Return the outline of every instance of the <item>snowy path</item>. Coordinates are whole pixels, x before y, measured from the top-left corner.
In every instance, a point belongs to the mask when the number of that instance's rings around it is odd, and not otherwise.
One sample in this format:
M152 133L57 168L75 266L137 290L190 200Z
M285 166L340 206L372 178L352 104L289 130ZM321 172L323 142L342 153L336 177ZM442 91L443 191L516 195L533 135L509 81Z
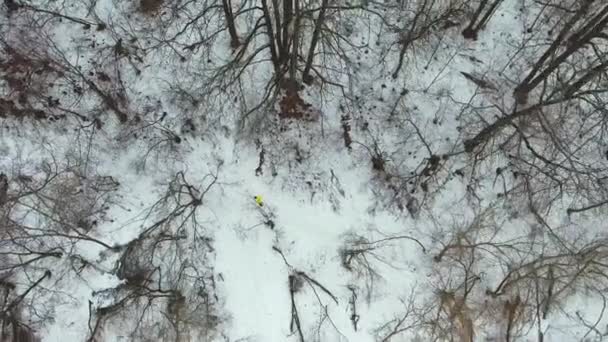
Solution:
M285 336L289 334L289 302L287 282L287 269L276 253L272 253L272 242L274 234L263 227L259 227L255 232L250 232L246 237L237 233L234 229L226 229L218 232L215 243L217 254L216 264L221 290L231 295L226 297L226 309L232 313L232 323L228 333L233 341L250 336L254 331L259 334L252 336L252 341L278 341L285 340Z
M215 267L218 288L223 296L226 311L230 313L230 323L226 333L230 341L298 341L297 332L290 332L291 314L291 304L288 276L295 271L300 271L315 279L337 297L338 304L320 289L306 283L295 296L296 304L306 335L320 325L325 327L316 338L321 341L342 341L363 342L374 341L369 331L375 324L365 312L369 308L360 298L359 309L366 319L361 321L358 331L354 331L350 317L350 291L347 287L353 284L352 276L341 267L339 249L343 246L345 234L355 231L365 235L368 228L380 225L389 231L402 229L394 218L387 216L370 217L368 213L369 204L366 189L356 187L345 192L338 212L332 209L330 203L324 200L311 200L308 194L286 191L277 184L263 182L264 177L252 177L251 171L256 160L252 158L239 164L233 162L224 165L223 174L247 180L244 186L240 181L226 181L229 185L222 187L222 197L215 197L211 208L219 225L214 233L214 246L216 253ZM338 176L357 178L356 172L349 172L347 164L335 171ZM253 197L257 193L264 197L265 204L262 210L255 205ZM272 213L275 226L272 230L265 222L264 213ZM281 250L286 260L277 251L272 248Z

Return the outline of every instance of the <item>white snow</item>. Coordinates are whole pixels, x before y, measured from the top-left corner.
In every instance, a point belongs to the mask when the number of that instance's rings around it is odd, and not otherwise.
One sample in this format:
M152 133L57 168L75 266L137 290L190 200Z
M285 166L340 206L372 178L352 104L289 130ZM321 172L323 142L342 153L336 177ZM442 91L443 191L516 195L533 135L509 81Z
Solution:
M168 51L147 54L144 47L152 44L145 40L124 44L144 58L140 77L123 58L121 68L133 113L160 104L146 120L155 124L124 128L112 113L96 113L105 123L91 135L91 127L76 134L69 125L46 129L47 123L16 123L0 118L0 173L39 176L41 161L57 160L60 168L68 168L68 154L81 156L90 148L90 161L84 173L113 177L120 184L104 220L89 235L110 246L124 248L158 219L155 204L164 195L168 185L179 171L201 193L217 177L193 215L213 249L203 256L192 253L161 261L165 264L187 263L182 259L201 257L191 265L208 262L217 299L218 331L209 341L287 342L300 340L292 320L290 277L296 274L302 286L293 295L306 342L381 342L410 304L418 311L446 314L438 300L442 289L457 285L460 269L433 260L444 246L455 241L485 208L492 208L490 228L480 230L469 243L486 241L517 242L526 237L551 239L522 202L508 203L497 195L514 180L496 177L496 166L509 164L505 158L494 155L481 163L475 174L469 173L470 159L461 152L462 132L455 127L494 120L494 116L481 112L461 120L461 114L472 107L486 105L475 85L459 73L465 71L487 76L502 91L514 85L498 76L515 77L519 71L503 70L515 52L514 44L525 38L523 23L535 15L518 12L519 1L506 0L476 42L464 41L456 28L446 32L432 61L430 48L416 47L420 53L409 56L397 81L390 76L398 52L392 51L387 59L378 63L379 49L363 55L361 65L351 65L357 75L348 81L350 95L362 96L358 105L344 105L351 118L353 150L346 149L342 140L340 91L331 88L321 96L318 89L307 90L306 99L322 109L322 121L269 124L251 132L240 130L238 112L246 104L233 102L234 94L203 93L196 74L188 73L210 55L217 64L231 52L210 43L181 66ZM89 301L92 309L114 304L113 289L127 285L115 272L121 254L89 240L61 244L89 264L77 273L68 255L43 263L55 273L29 301L42 300L51 317L42 323L30 318L45 342L82 342L90 337ZM383 173L372 170L370 159L374 147L384 154L389 170L404 174L423 171L430 153L451 155L428 181L431 191L414 194L421 207L417 216L396 205L408 197L394 198ZM580 289L540 324L547 341L571 341L585 335L589 328L573 323L579 313L591 325L605 304L591 299ZM133 10L125 3L97 0L96 15L120 28L117 33L97 32L91 39L111 50L116 38L130 29L145 37L150 28L134 13L130 20L123 14ZM575 223L557 209L545 219L556 232L576 240L606 234L598 232L605 223L601 217L580 215ZM491 323L502 314L499 302L479 296L468 305L487 310L475 317L476 341L491 341L498 328ZM380 247L366 255L374 275L344 267L342 251L349 244L364 240ZM511 266L491 259L492 249L478 263L478 294L495 287ZM75 64L85 65L76 53L87 34L71 32L65 22L52 31L59 51L64 51ZM205 104L192 105L171 101L170 87L180 82L189 83L191 93L210 98ZM131 341L128 330L134 317L129 314L104 328L104 341ZM262 85L268 78L268 65L259 64L242 77L249 82ZM427 341L424 330L406 330L389 341ZM201 130L182 134L181 114L195 117ZM263 88L248 89L242 95L248 108L258 101ZM517 332L520 341L534 341L538 327L535 322L530 330ZM256 175L260 151L256 139L266 151L262 174ZM377 38L362 31L353 34L373 46ZM356 292L357 330L352 323L353 288ZM178 133L182 143L165 142L169 131ZM489 98L510 101L510 93L481 95ZM37 276L26 274L19 282L20 290ZM88 98L74 106L93 107L98 99ZM404 324L428 325L408 316ZM263 196L264 207L256 206L254 195ZM86 16L85 9L73 10L73 16ZM393 122L384 118L395 107ZM213 104L213 116L202 106ZM166 120L159 121L161 111L168 112ZM468 188L472 182L480 182L475 191ZM454 175L458 169L466 169L463 176ZM535 245L530 249L538 252L545 247ZM408 89L408 95L398 97L402 89ZM193 232L187 231L187 239L194 239ZM569 207L566 197L560 209ZM151 321L159 317L146 313ZM547 255L556 251L548 246Z

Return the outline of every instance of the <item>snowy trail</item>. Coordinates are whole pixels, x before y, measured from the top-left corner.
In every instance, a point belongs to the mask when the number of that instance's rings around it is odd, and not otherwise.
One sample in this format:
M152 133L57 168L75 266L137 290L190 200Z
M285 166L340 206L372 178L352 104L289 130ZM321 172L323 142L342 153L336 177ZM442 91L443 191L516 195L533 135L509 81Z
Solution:
M250 233L245 236L240 235L233 229L225 229L217 233L215 246L217 251L216 268L222 292L232 294L226 297L226 309L231 313L232 322L228 334L232 341L252 336L253 341L278 341L285 340L285 336L289 334L287 330L289 325L289 304L286 267L276 253L272 253L272 245L273 233L261 228L254 233ZM251 332L258 332L258 335L250 336Z
M214 231L215 267L217 286L230 319L229 328L224 332L230 341L285 341L289 333L289 296L287 280L288 270L278 254L272 251L276 239L275 232L264 225L260 213L253 200L254 195L260 193L268 193L267 186L254 178L248 177L247 173L254 169L248 164L255 163L254 158L244 160L242 165L233 151L233 141L228 141L223 143L224 149L222 175L227 185L222 186L221 196L215 196L209 205L217 225ZM243 185L245 179L250 180Z
M227 152L223 159L229 161L224 164L222 173L227 179L219 197L215 197L211 209L218 225L214 233L215 262L216 280L230 319L226 333L230 341L298 341L297 333L290 331L291 310L288 275L295 271L303 272L320 283L336 296L338 303L321 290L306 283L295 296L296 304L304 330L308 331L319 325L332 327L317 337L322 341L344 341L363 342L374 341L367 328L374 325L366 311L368 307L361 302L358 308L366 320L361 322L358 331L353 331L349 302L351 293L348 287L354 279L341 266L339 251L343 245L345 234L355 231L365 235L365 231L374 225L381 225L384 229L397 230L402 229L392 217L380 215L370 218L368 214L369 199L366 187L355 187L344 192L341 199L339 211L334 210L329 202L323 199L310 199L309 194L282 190L280 183L266 182L264 177L252 177L251 171L255 169L256 157L239 158ZM357 172L352 172L347 164L333 166L336 174L345 179L358 177ZM262 209L256 207L253 196L258 194L263 196L265 204ZM271 213L275 226L272 230L266 223L263 213ZM323 319L323 310L327 310L328 317ZM283 257L272 248L281 250Z
M252 178L247 172L253 170L254 157L236 162L234 156L224 155L229 162L222 173L238 179L237 183L223 188L223 196L212 208L215 218L222 218L215 233L214 247L216 251L215 269L220 293L225 294L225 310L230 313L230 327L226 333L231 341L245 340L250 341L279 341L298 340L297 334L290 333L291 310L288 277L292 269L315 273L321 272L320 280L329 282L329 287L334 291L341 282L334 267L337 263L337 240L350 224L331 210L306 203L295 194L282 192L275 184L264 184L260 178ZM308 310L315 310L306 292L296 298L303 315L308 316ZM263 213L272 213L276 225L275 230L264 224L265 218ZM262 194L266 203L262 209L256 207L253 200L255 194ZM294 269L288 267L282 257L273 247L279 248ZM245 186L240 183L245 179L249 180Z

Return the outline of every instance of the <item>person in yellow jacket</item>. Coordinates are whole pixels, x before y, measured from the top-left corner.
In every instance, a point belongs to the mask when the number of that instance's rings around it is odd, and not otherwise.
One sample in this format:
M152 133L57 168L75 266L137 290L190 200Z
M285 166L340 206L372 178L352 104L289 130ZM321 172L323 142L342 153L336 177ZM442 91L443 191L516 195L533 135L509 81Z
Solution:
M254 199L257 205L261 207L263 207L264 203L263 202L262 196L258 195L254 196Z

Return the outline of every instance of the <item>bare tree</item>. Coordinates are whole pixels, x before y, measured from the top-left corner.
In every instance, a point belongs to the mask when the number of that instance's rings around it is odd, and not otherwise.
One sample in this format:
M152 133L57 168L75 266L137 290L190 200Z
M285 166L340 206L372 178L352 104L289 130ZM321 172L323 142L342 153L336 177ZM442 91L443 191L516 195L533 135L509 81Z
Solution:
M65 276L76 276L91 264L75 250L81 245L95 246L104 251L112 252L114 247L104 242L102 237L97 236L98 227L108 220L106 213L115 200L115 192L118 185L113 178L92 173L89 167L92 163L85 154L82 159L72 159L72 155L66 155L64 163L52 158L34 167L30 162L26 169L18 156L14 156L14 164L11 172L3 176L5 201L0 205L0 268L0 335L3 341L37 341L36 332L51 320L53 308L48 304L60 302L65 295L55 285L60 284Z
M504 0L493 0L490 4L490 0L480 0L477 8L474 14L466 28L462 32L463 37L466 39L471 39L476 40L479 32L481 30L485 27L498 7L502 2Z
M608 26L608 5L601 5L593 0L586 0L580 2L576 11L563 25L552 43L538 59L526 76L515 89L514 94L517 102L521 104L527 104L529 93L543 83L569 59L576 53L589 46L594 47L595 51L599 51L593 41L606 39L604 31ZM563 78L565 83L560 85L560 90L564 99L572 98L579 90L606 70L608 65L602 56L598 55L594 62L590 63L586 68Z
M502 195L523 199L543 215L548 212L556 200L567 197L572 198L576 204L568 209L568 214L600 207L606 202L605 180L606 160L602 155L604 148L601 137L605 134L606 121L601 109L605 102L605 75L607 64L602 53L608 10L605 5L592 1L580 2L568 19L558 19L555 30L558 34L547 49L540 55L523 81L516 87L515 94L516 103L511 106L497 103L490 106L489 111L497 111L500 115L464 142L464 151L475 154L479 160L485 158L483 150L490 154L503 153L508 160L507 165L500 165L496 170L496 176L506 186ZM530 94L534 94L534 101L525 105L530 99ZM556 13L564 13L560 8Z
M531 332L541 342L547 332L543 327L543 320L561 318L570 297L581 294L580 289L593 300L606 301L602 289L606 286L605 250L608 245L604 239L594 239L592 234L582 232L575 237L568 236L568 227L523 227L518 229L509 225L509 221L501 218L498 209L491 206L475 215L473 221L458 227L438 227L435 235L438 243L434 260L435 264L429 285L434 287L433 294L424 297L411 294L409 301L403 301L403 316L382 326L379 330L384 332L380 340L387 341L400 334L411 336L417 334L423 334L433 340L455 339L461 341L472 341L479 337L477 329L495 331L489 337L506 341L515 341ZM595 333L593 326L578 325L582 328L575 333L581 336ZM580 318L566 314L566 318L577 324ZM592 321L599 322L605 320L603 311Z
M90 305L89 341L93 341L107 333L112 326L126 317L137 317L134 321L130 320L126 332L131 338L144 340L152 336L161 336L166 339L179 340L191 338L196 339L206 339L214 335L216 328L221 322L221 317L217 311L218 299L215 294L215 281L212 271L211 258L213 249L198 220L196 212L202 208L205 194L214 186L218 174L210 174L204 179L205 187L200 189L187 182L184 172L178 172L168 185L166 192L149 211L149 215L154 221L141 232L138 237L119 249L121 254L115 270L117 277L124 280L124 284L94 293L97 299L108 299L110 304Z
M235 22L232 6L232 2L229 0L222 0L222 5L224 13L226 20L226 25L227 25L231 40L231 48L236 49L240 44L240 42L236 27Z

